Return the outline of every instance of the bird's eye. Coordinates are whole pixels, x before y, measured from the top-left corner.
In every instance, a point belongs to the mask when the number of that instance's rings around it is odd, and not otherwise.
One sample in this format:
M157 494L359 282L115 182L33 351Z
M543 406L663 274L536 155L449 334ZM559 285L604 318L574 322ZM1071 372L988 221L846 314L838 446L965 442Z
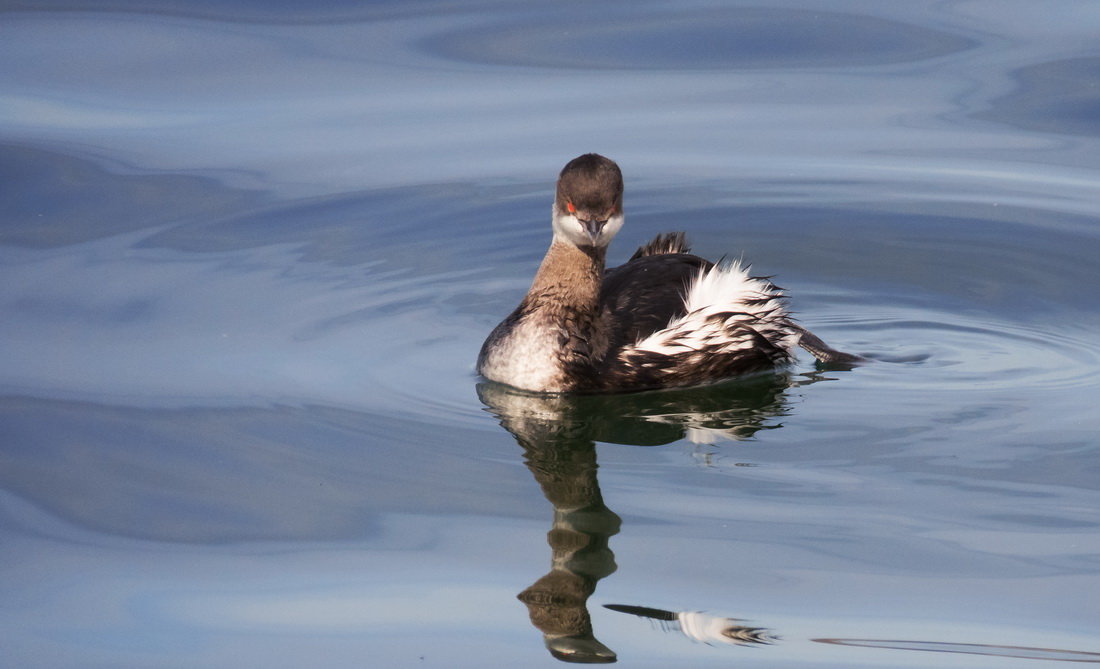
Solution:
M572 202L568 201L567 200L566 207L567 211L571 214L575 214L576 212L576 208Z

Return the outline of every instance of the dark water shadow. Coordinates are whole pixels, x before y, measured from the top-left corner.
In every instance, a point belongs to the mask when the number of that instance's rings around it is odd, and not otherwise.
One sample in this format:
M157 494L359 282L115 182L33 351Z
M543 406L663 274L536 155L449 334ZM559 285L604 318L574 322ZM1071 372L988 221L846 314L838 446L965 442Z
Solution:
M564 3L555 10L517 16L511 20L447 32L424 40L420 46L430 53L452 60L499 65L581 69L676 70L869 67L934 58L973 48L978 42L964 36L894 20L858 14L761 7L670 9L624 12L617 7Z
M1023 129L1052 133L1093 137L1100 136L1100 57L1082 57L1036 64L1016 70L1013 75L1017 88L1010 93L993 101L989 109L975 114L977 118L1005 123Z
M317 0L309 3L254 0L236 0L230 3L219 0L193 0L184 4L173 0L107 0L89 4L64 0L13 0L0 7L0 13L11 11L107 13L177 17L231 23L290 25L305 25L374 20L383 18L416 16L440 11L442 2L396 2L392 0L375 0L369 4L351 0Z
M0 244L39 249L65 246L139 230L151 229L194 220L212 220L260 205L266 198L260 193L226 186L211 176L162 173L137 173L130 167L67 154L56 150L11 143L0 143L0 221Z
M501 496L519 495L508 488L510 466L469 458L472 445L484 443L484 431L455 424L448 427L447 438L452 447L434 447L430 457L418 457L425 445L440 442L440 427L407 415L387 415L320 406L142 408L24 397L0 397L0 495L11 495L105 545L136 541L161 547L282 544L310 545L319 542L370 541L384 546L390 541L416 541L424 527L421 520L460 514L481 516L501 514ZM12 519L18 531L39 532L40 521L33 517ZM401 514L404 532L391 535L384 530L389 514ZM513 503L508 512L529 516L539 504Z

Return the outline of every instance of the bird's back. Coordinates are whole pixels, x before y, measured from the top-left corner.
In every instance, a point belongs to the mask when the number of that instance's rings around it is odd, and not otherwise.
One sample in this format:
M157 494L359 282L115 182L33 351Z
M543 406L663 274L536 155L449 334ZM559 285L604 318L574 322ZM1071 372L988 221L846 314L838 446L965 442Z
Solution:
M682 232L662 235L640 248L627 263L606 272L601 288L601 305L610 315L610 347L595 378L602 389L630 389L690 385L716 381L734 374L769 368L789 360L793 331L782 306L783 292L765 279L749 277L739 265L720 266L690 253Z
M705 269L712 265L707 260L691 254L678 252L638 256L624 264L607 271L601 287L601 305L610 312L612 325L611 350L636 342L663 328L686 313L685 295L691 282Z

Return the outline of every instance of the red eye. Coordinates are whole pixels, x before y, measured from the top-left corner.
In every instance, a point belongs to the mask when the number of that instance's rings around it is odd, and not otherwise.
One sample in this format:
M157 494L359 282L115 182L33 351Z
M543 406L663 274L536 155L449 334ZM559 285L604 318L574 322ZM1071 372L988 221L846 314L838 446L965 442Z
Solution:
M576 208L572 202L567 201L566 206L568 212L572 214L576 212Z

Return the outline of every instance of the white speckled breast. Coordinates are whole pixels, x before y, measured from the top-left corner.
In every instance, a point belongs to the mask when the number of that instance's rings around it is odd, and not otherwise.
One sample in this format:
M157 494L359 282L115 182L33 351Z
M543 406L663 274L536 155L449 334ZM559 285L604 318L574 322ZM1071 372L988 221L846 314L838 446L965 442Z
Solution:
M560 363L561 339L555 329L528 317L521 320L510 330L486 348L484 356L479 365L479 370L483 376L491 380L527 390L548 392L564 391L565 376Z

